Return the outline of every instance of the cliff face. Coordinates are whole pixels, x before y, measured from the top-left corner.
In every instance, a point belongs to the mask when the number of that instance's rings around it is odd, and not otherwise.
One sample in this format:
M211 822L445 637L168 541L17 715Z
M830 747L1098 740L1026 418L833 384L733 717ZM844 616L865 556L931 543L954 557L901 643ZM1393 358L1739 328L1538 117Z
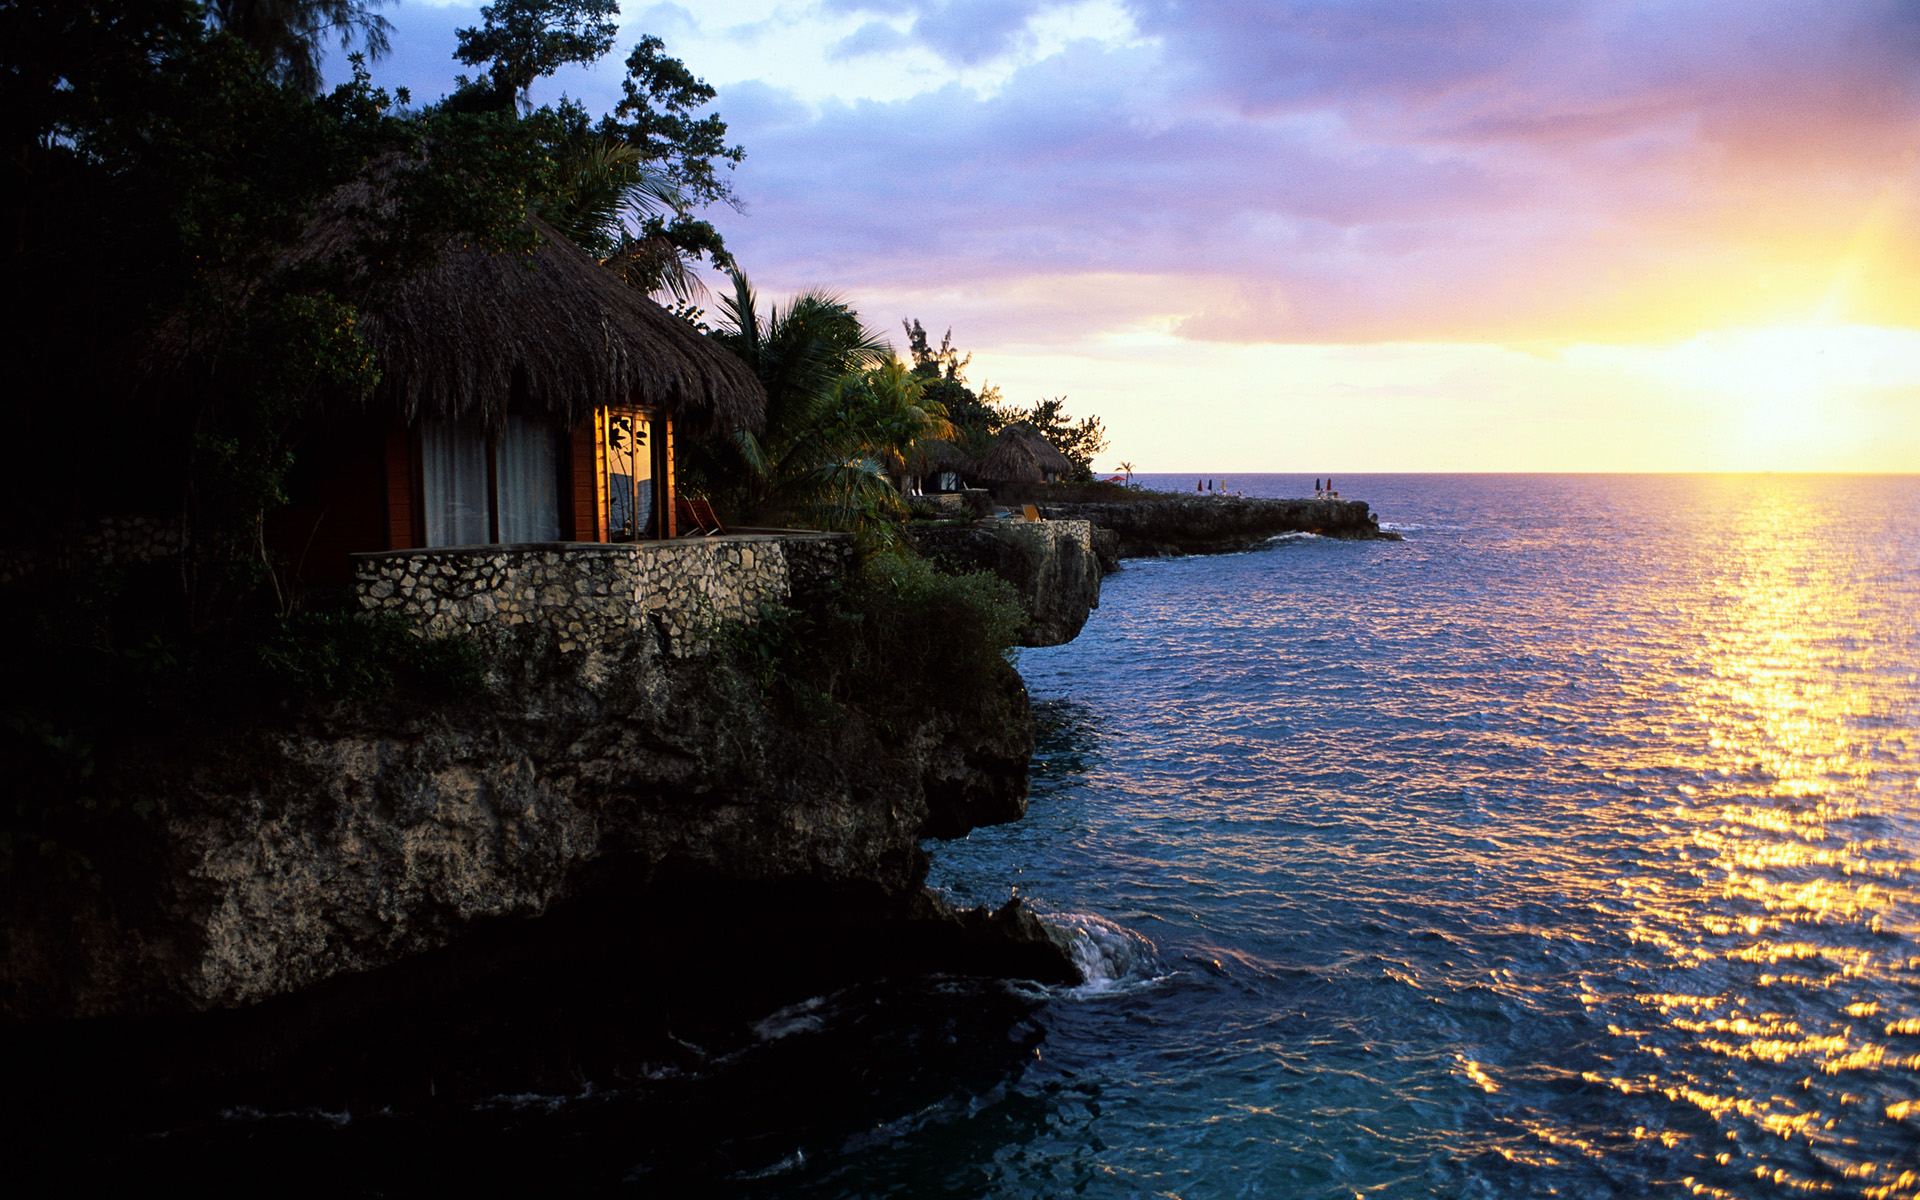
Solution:
M865 931L918 929L927 967L994 969L1051 980L1074 977L1068 957L1026 913L954 915L921 889L927 861L918 841L1023 816L1032 736L1024 694L1011 670L984 710L895 714L884 732L854 713L825 725L775 712L752 682L713 659L676 661L644 630L612 648L560 652L552 634L526 632L501 644L485 693L451 705L395 702L282 715L190 741L126 746L157 807L131 845L102 856L94 882L43 869L15 872L8 886L0 1007L11 1021L195 1013L232 1008L384 969L587 896L617 896L642 926L684 894L781 895L789 908L814 906L828 923L856 911Z
M1076 637L1099 602L1102 562L1096 551L1101 532L1078 520L1050 520L1038 522L986 521L964 526L915 530L914 538L919 551L949 571L989 570L1017 588L1026 604L1029 620L1019 642L1025 647L1062 645Z
M1046 504L1043 509L1046 517L1063 520L1084 520L1117 535L1119 557L1147 557L1228 552L1255 548L1281 533L1311 533L1333 538L1400 540L1398 533L1381 530L1366 501L1252 498L1201 495L1159 497L1127 502Z

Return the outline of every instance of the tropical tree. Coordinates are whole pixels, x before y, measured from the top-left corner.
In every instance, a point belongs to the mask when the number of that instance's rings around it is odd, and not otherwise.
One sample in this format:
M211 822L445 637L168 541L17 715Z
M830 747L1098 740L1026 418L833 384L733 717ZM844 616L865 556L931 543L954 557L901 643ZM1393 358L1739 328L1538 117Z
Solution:
M1131 462L1124 461L1117 464L1119 469L1126 475L1128 485L1131 486L1135 467Z
M258 55L271 77L310 93L319 92L322 82L319 66L323 43L331 36L338 36L342 49L350 48L357 38L366 57L377 60L389 53L392 24L375 11L385 0L210 0L206 14L213 25L234 35Z
M965 372L972 354L962 354L953 346L951 328L944 335L937 349L932 346L927 332L918 319L903 321L914 375L922 380L927 397L943 407L954 429L949 438L972 455L983 454L1006 421L1000 406L1001 396L998 388L983 382L977 391L969 385Z
M692 259L666 238L641 232L664 213L685 214L689 200L667 170L645 159L639 148L588 124L584 109L569 100L541 110L528 119L547 125L552 167L544 187L533 196L530 208L562 234L603 261L635 289L649 293L665 291L684 303L705 290L691 269Z
M858 431L864 425L857 411L882 402L853 386L849 380L885 363L891 352L844 301L828 293L809 291L763 311L747 277L737 269L731 272L733 290L718 299L720 326L711 336L746 362L767 391L766 421L759 433L743 430L723 438L687 446L681 466L688 485L703 492L734 520L775 515L828 528L850 529L884 541L890 537L885 528L900 508L899 496Z
M463 107L512 111L527 103L531 84L569 63L592 63L611 49L617 30L618 0L497 0L481 9L482 26L458 29L455 59L468 66L486 66L486 73L476 78L461 77L457 99Z
M953 438L957 432L941 402L931 397L925 383L906 364L890 355L883 363L843 378L839 385L841 399L834 416L843 423L844 444L893 473L905 467L924 440Z
M552 167L548 186L533 198L535 211L576 243L596 254L631 286L647 293L667 291L684 306L705 290L692 269L703 257L722 270L733 266L719 231L693 211L714 202L736 203L721 168L730 169L745 157L742 148L726 144L727 124L715 113L699 113L717 94L651 35L640 38L628 58L621 101L595 124L578 102L566 100L525 113L550 148ZM475 78L464 77L444 106L452 112L517 114L528 107L531 84L565 64L595 62L611 48L616 31L617 0L497 0L481 10L482 25L460 30L456 59L485 70Z

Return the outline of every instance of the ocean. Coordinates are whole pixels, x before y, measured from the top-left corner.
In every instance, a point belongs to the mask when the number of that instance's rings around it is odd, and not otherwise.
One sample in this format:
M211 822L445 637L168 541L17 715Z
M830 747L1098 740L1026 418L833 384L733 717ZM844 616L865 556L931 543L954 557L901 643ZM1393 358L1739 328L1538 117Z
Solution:
M1920 1196L1920 480L1914 477L1341 476L1404 542L1345 542L1295 535L1243 554L1126 562L1077 641L1019 654L1041 730L1029 817L933 847L933 885L956 902L998 904L1015 894L1074 935L1090 981L1071 990L954 979L860 986L766 1014L743 1050L616 1079L589 1060L564 1094L510 1095L463 1113L232 1113L156 1159L185 1173L205 1156L324 1169L339 1193L410 1194L463 1178L565 1193L771 1197L1634 1197ZM1311 495L1311 476L1216 476L1228 492ZM1189 492L1194 476L1136 478Z
M1224 1197L1920 1195L1920 479L1905 477L1346 476L1334 482L1407 540L1361 544L1295 536L1243 555L1125 563L1080 639L1020 657L1044 729L1029 819L937 849L934 883L965 902L1022 898L1098 940L1100 979L1045 1003L1034 1061L944 1124L848 1157L793 1195L949 1194ZM1311 495L1310 476L1216 476L1218 487L1251 495ZM1139 476L1140 482L1187 492L1193 477Z

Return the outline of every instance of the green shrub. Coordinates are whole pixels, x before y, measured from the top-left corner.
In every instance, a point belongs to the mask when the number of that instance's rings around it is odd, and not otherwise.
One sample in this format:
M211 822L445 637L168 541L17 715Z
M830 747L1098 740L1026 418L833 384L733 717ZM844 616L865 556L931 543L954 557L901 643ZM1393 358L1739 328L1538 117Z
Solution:
M874 556L846 580L829 586L804 609L768 609L755 625L732 627L725 637L734 662L748 670L768 693L782 695L804 716L828 720L844 705L886 721L891 713L936 707L986 715L1004 706L1013 673L1008 659L1027 617L1016 589L988 571L944 575L923 559L892 553Z
M438 698L450 698L477 692L484 684L487 668L484 654L471 640L457 637L421 638L415 633L415 622L393 613L367 614L332 611L303 613L271 621L251 648L261 690L288 698L315 700L365 700L383 696L402 686L416 688Z

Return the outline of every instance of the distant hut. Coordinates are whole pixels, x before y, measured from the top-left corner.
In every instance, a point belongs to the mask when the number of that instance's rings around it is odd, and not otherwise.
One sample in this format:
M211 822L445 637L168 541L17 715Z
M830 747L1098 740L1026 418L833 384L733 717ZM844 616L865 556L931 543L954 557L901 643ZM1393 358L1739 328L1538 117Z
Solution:
M758 425L764 418L764 392L746 365L644 296L543 222L528 218L540 244L529 256L450 245L434 265L390 289L363 310L359 330L376 354L381 380L371 405L331 412L299 452L289 508L275 514L269 538L311 580L345 580L353 552L494 543L599 542L670 538L676 534L673 444L676 435ZM366 230L368 184L363 181L335 193L293 251L292 260L322 261L350 248Z
M917 485L922 492L943 493L959 491L963 488L966 476L974 470L974 460L962 449L946 439L928 438L915 443L906 460L906 471L910 486Z
M1073 463L1027 423L1017 423L1003 428L978 464L977 473L983 478L996 484L1053 483L1073 470Z

